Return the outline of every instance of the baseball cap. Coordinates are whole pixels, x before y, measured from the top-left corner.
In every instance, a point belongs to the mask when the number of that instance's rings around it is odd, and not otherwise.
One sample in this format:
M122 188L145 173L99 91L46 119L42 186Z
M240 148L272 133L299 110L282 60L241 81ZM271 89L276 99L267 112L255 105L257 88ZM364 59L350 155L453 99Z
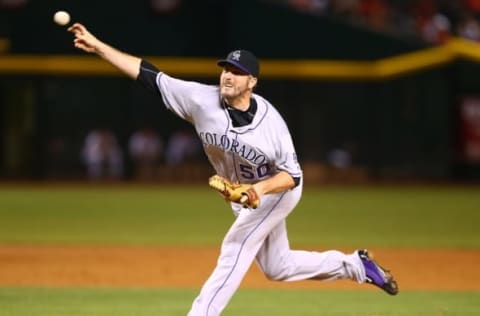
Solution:
M228 64L233 66L255 77L258 77L259 71L259 65L256 56L252 53L246 50L234 50L227 55L226 59L221 60L217 62L217 66L223 67Z

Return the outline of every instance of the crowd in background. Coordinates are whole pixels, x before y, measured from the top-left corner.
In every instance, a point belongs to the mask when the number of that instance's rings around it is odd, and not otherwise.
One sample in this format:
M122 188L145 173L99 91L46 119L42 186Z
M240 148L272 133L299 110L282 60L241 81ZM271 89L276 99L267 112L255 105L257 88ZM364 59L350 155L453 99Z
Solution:
M281 5L300 12L316 16L324 16L342 20L357 26L368 28L375 31L382 32L401 37L414 37L435 45L444 43L450 36L457 36L474 41L480 41L480 0L258 0L275 5ZM172 14L182 8L185 0L149 0L148 2L151 12L160 15ZM24 8L30 0L0 0L0 11L14 11ZM0 18L0 38L8 27Z
M370 28L375 31L384 32L396 36L416 37L434 45L443 43L451 36L459 36L474 41L480 41L480 0L260 0L275 5L282 5L303 13L319 16L326 16L343 20L358 26ZM170 14L178 10L182 7L184 0L148 0L151 11L161 15ZM12 11L24 8L30 0L0 0L0 10ZM2 28L8 28L0 22L0 37Z
M144 126L130 133L127 139L122 140L112 129L104 127L95 128L88 131L78 148L71 148L73 140L62 137L53 137L47 145L46 157L47 167L47 176L51 178L86 178L93 181L106 180L120 180L129 178L139 180L149 181L162 180L162 169L170 169L173 173L191 163L195 164L203 161L202 146L197 136L190 128L180 128L172 132L170 136L164 137L155 129L149 126ZM76 168L74 160L79 162L82 170L81 175L73 172ZM70 156L69 152L76 152L75 156Z
M350 28L344 26L349 24L374 31L400 37L420 39L434 45L444 43L450 36L458 36L475 41L480 41L480 0L258 0L257 7L251 8L252 2L246 2L247 9L254 10L260 6L260 9L277 9L282 13L301 12L300 19L310 20L310 16L337 21L341 30ZM111 135L112 131L92 131L93 135L87 136L86 132L81 134L77 131L71 131L70 126L64 128L63 124L58 124L55 136L50 140L42 138L46 132L38 129L40 136L37 136L38 140L46 143L44 164L48 166L43 169L41 162L32 163L32 173L46 173L45 177L61 177L73 174L72 177L78 176L78 170L82 170L82 176L87 176L91 179L106 178L143 178L148 179L158 171L158 166L163 167L167 166L176 172L180 172L175 166L182 163L184 155L188 155L188 150L195 148L200 148L197 152L201 152L201 148L189 145L192 140L191 136L181 131L171 135L162 135L161 143L157 149L157 145L146 145L148 141L144 138L140 132L134 133L130 128L126 129L115 124L117 134ZM373 151L368 149L369 141L357 137L351 142L356 142L353 147L349 144L336 145L332 148L326 147L331 143L336 143L341 137L331 133L324 133L335 136L325 136L323 141L326 148L312 149L306 147L302 148L306 153L311 155L310 160L320 160L324 163L339 169L346 169L351 165L364 164L379 174L389 172L385 166L394 169L391 165L406 173L425 169L422 164L423 160L417 163L413 159L414 154L424 154L420 145L415 148L416 141L405 136L405 143L412 142L413 153L397 160L384 162L376 158L378 153L384 152L380 150L373 155ZM49 86L48 81L43 78L37 83L28 78L28 84L21 83L13 85L17 90L10 89L10 85L5 85L5 101L9 95L15 96L20 91L35 89L30 95L38 95L37 103L39 111L38 117L44 118L50 114L53 120L56 116L47 112L49 99L55 104L60 102L55 100L49 88L43 88ZM0 54L2 50L2 35L7 39L9 35L9 29L18 24L9 24L5 16L13 19L17 16L7 14L16 10L29 9L27 3L35 3L30 0L0 0ZM159 14L165 14L182 8L188 10L187 0L151 0L141 3ZM405 101L410 111L415 111L419 113L431 107L424 104L422 93L417 96L413 88L406 84L402 91L407 91L408 95L398 100L391 108L404 106L399 102ZM401 117L394 123L400 126L419 122L424 119L419 115L407 118ZM60 52L65 47L72 47L68 39L64 42L57 40L55 33L52 31L51 43L60 43L57 48ZM80 104L94 113L101 112L93 109L96 105L96 100L93 96ZM191 39L187 36L184 41L178 41L179 46L183 49L195 47L190 43ZM465 75L459 85L475 85L464 82L476 82L474 78L470 80L469 75L475 76L473 71ZM48 45L35 45L30 42L31 38L27 36L24 47L55 47ZM333 130L333 127L328 126L311 129L320 132ZM281 100L286 106L295 97L289 95ZM334 91L329 94L328 100L332 100L341 93ZM433 82L431 87L443 87L444 81ZM324 115L335 118L335 114L331 114L326 110L318 111ZM300 96L302 101L307 103L312 102L308 96ZM227 4L225 5L225 14L233 14ZM112 120L123 120L122 114L117 114ZM411 162L415 167L406 164L402 165L402 159ZM222 0L209 0L204 2L206 6L210 2L222 2ZM130 36L131 45L140 43ZM223 46L221 38L214 37L215 41L220 42L219 47ZM363 152L355 150L355 146L366 148ZM52 21L41 20L40 27ZM369 100L370 95L362 96L361 101ZM106 146L112 149L108 154L103 150ZM69 93L63 93L65 100L69 100ZM307 134L305 128L298 133L301 135ZM28 157L25 153L25 157L18 155L28 163ZM21 106L13 105L11 109L21 109ZM276 83L270 87L265 89L275 90ZM294 17L293 21L298 21L298 15L293 13ZM184 15L178 14L183 18L190 15L189 11ZM12 174L23 172L14 170L12 166ZM350 89L347 85L346 90L355 91L356 87ZM305 90L314 89L307 84ZM18 38L27 33L19 32ZM5 147L5 154L12 149ZM230 30L222 30L225 34L229 34ZM130 105L124 105L124 109L130 109ZM27 16L36 17L36 12ZM304 83L295 83L297 88ZM382 102L372 98L371 102ZM6 44L3 52L8 53ZM263 47L264 43L259 41L259 46ZM11 146L19 152L18 146ZM432 167L432 174L438 172ZM137 18L142 19L145 18L137 14ZM51 31L46 26L44 32ZM299 118L304 114L299 114L294 120ZM25 147L28 148L29 143L25 141ZM47 129L48 123L41 127ZM169 29L174 30L178 28L173 26ZM377 36L371 36L373 42ZM450 85L449 79L444 85ZM63 89L63 85L58 85L59 89ZM109 27L104 27L106 33ZM440 129L440 124L434 127ZM356 131L355 126L350 131ZM216 23L212 23L212 27L216 26ZM236 32L240 30L232 27ZM430 87L429 82L424 85ZM435 99L427 93L429 98ZM386 160L391 157L385 155ZM167 21L176 21L176 18ZM5 32L2 34L2 25ZM55 26L51 23L52 30ZM172 36L171 39L180 37ZM199 4L205 0L199 0ZM243 10L238 14L244 14ZM12 50L12 54L18 51ZM337 104L335 100L331 104ZM264 18L262 14L259 19ZM77 113L88 113L83 111ZM104 19L100 18L99 23ZM296 125L302 128L301 124ZM424 82L422 78L419 82ZM82 127L82 131L87 127ZM142 153L145 148L149 148ZM37 33L42 34L41 30ZM174 34L175 32L165 34ZM69 87L68 83L65 87Z
M434 45L442 44L452 36L456 36L479 42L480 40L480 0L279 0L263 0L275 4L281 4L304 13L341 19L358 26L366 27L375 31L382 32L401 37L416 37Z
M131 134L125 147L123 148L114 132L106 128L99 128L91 130L86 136L81 153L81 159L86 169L86 174L89 179L94 180L111 179L109 180L121 179L125 177L126 162L130 161L133 168L133 172L132 177L139 180L158 180L158 170L160 166L174 167L183 165L193 159L198 159L198 156L201 151L201 145L195 134L190 129L180 129L174 132L169 138L165 145L163 140L156 130L150 127L142 127Z

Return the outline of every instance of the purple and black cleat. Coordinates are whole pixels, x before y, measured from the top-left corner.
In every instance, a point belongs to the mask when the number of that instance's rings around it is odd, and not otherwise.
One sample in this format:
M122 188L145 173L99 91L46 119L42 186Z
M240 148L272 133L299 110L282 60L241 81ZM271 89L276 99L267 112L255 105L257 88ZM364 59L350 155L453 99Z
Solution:
M373 260L373 258L366 249L358 250L358 254L364 266L366 275L366 282L374 285L382 289L386 292L391 295L396 295L399 291L397 283L392 276L389 271L383 268Z

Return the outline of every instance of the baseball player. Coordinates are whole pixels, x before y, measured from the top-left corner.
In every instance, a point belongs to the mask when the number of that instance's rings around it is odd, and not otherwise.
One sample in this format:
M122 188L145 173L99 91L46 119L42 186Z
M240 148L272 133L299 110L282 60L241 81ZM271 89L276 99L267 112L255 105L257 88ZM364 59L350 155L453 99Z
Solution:
M74 35L74 46L89 53L94 53L159 95L168 109L193 125L203 144L205 153L217 174L210 179L210 185L231 201L231 207L236 217L222 243L217 265L194 301L188 315L193 316L219 316L237 289L254 260L268 279L278 281L351 279L360 283L372 283L392 295L398 294L397 284L389 272L378 265L371 257L367 250L360 250L347 254L334 250L322 252L303 251L290 249L286 227L286 218L298 203L302 192L302 171L299 165L290 133L285 122L275 108L263 97L253 92L259 78L259 65L256 57L247 50L235 50L217 64L222 68L218 86L209 85L173 78L146 61L118 50L97 39L81 24L77 23L68 28Z

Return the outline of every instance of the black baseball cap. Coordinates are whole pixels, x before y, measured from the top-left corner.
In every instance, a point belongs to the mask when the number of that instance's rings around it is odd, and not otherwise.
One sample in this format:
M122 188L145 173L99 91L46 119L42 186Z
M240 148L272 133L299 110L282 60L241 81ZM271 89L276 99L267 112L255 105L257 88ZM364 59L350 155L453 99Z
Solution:
M234 50L227 55L226 59L221 60L217 62L217 66L223 67L228 64L233 66L257 78L259 74L259 65L257 59L255 55L249 51L245 50Z

